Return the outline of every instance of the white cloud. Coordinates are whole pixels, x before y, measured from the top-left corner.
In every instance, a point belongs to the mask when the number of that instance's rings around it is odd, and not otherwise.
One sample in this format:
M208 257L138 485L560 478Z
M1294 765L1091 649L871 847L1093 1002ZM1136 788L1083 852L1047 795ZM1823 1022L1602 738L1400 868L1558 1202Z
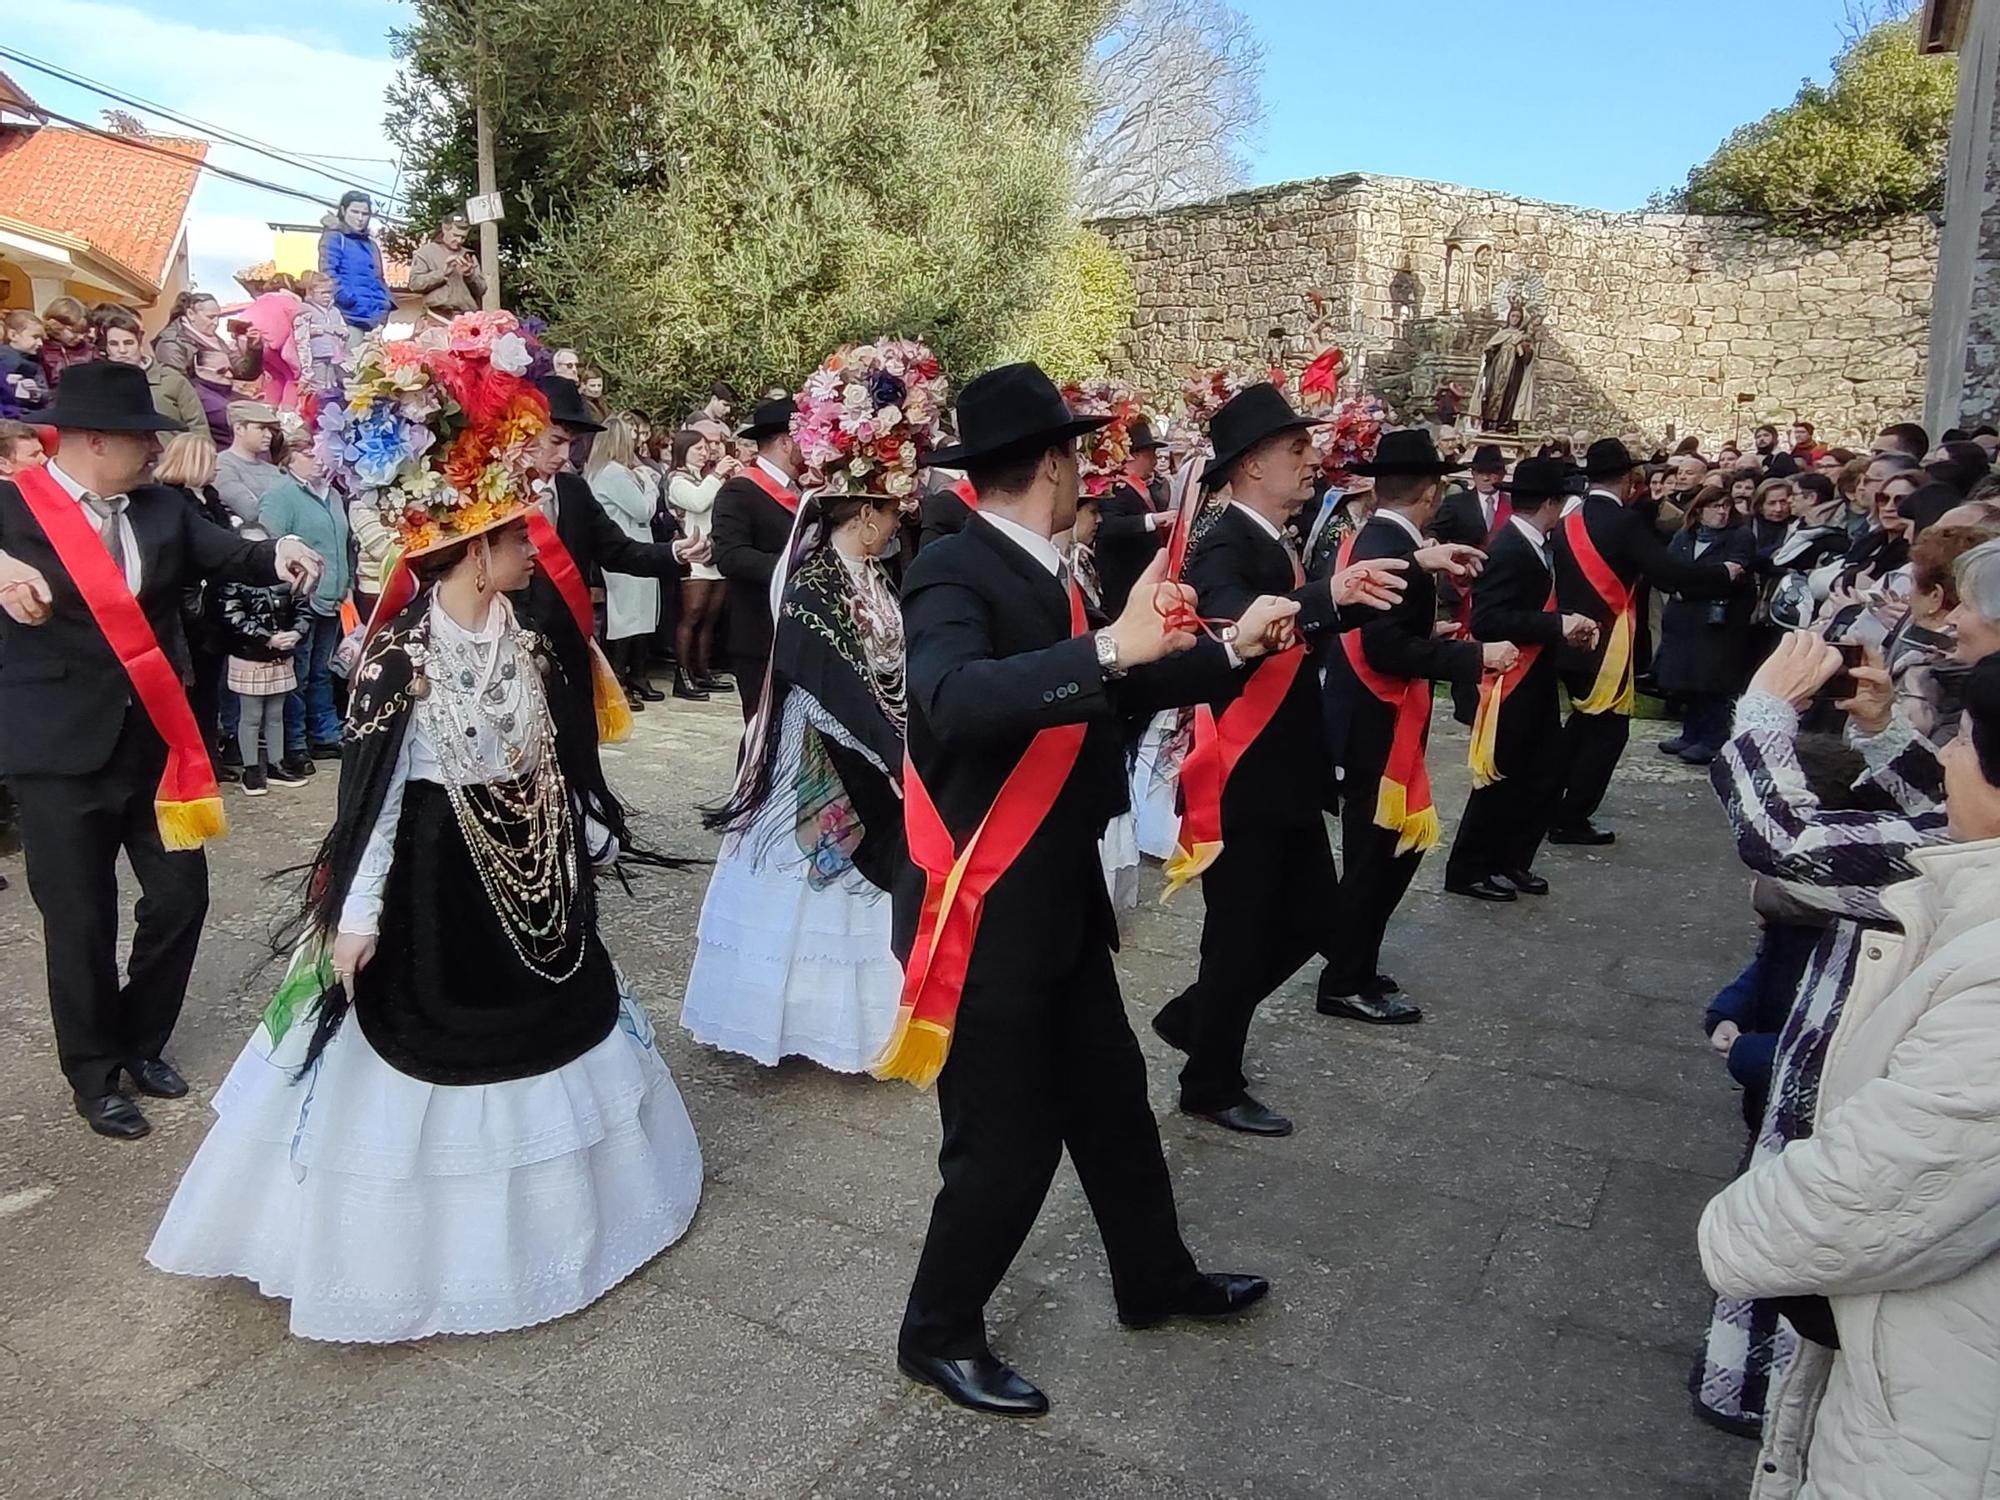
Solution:
M288 152L378 158L350 163L357 181L394 187L399 149L384 133L385 91L397 71L388 55L367 56L283 35L230 32L160 17L132 7L84 0L57 0L9 17L8 42L19 50L94 80ZM324 209L310 202L203 174L190 217L190 253L197 284L226 295L235 290L232 272L271 254L268 221L316 222ZM219 141L207 156L212 165L335 200L344 183ZM113 101L10 63L18 82L48 107L92 124ZM202 134L135 110L159 134Z

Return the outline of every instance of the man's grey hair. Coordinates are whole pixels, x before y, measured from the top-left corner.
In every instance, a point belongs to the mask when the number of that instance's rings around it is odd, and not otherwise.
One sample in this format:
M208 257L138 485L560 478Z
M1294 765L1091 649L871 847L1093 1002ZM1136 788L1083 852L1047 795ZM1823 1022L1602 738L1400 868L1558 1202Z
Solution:
M1891 475L1922 470L1922 463L1916 458L1904 452L1885 452L1872 455L1871 465L1886 465Z
M1955 565L1954 573L1960 600L1984 620L2000 625L2000 540L1993 540L1970 549L1959 557Z

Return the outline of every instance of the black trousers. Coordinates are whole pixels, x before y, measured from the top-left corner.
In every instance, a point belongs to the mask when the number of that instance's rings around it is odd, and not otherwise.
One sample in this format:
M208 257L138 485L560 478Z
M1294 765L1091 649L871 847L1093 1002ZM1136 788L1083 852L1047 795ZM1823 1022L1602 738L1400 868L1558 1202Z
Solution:
M766 663L765 658L733 655L724 657L725 668L733 679L739 696L743 720L747 725L755 714L762 692Z
M1364 772L1357 782L1351 765L1342 797L1342 868L1337 890L1342 932L1321 982L1322 995L1351 996L1374 992L1380 968L1380 953L1387 926L1407 890L1423 857L1420 850L1397 856L1398 833L1374 824L1378 779Z
M1256 1008L1315 954L1332 955L1338 882L1324 822L1316 819L1309 825L1285 828L1225 829L1222 853L1201 879L1205 912L1199 973L1194 985L1166 1005L1160 1016L1163 1030L1190 1043L1188 1059L1180 1075L1181 1103L1190 1110L1216 1109L1241 1100L1246 1090L1243 1062L1248 1030Z
M1180 1234L1170 1179L1147 1096L1144 1060L1126 1017L1109 950L1093 940L1070 975L1034 989L970 976L961 1002L952 1047L937 1087L944 1134L939 1163L942 1179L903 1322L900 1343L908 1351L944 1358L967 1358L987 1350L984 1309L1031 1230L1066 1147L1089 1199L1107 1253L1117 1306L1129 1318L1160 1312L1199 1274Z
M1500 873L1530 871L1547 830L1561 786L1561 765L1549 757L1470 794L1448 857L1446 879L1452 884L1480 880Z
M1575 828L1589 821L1599 809L1630 735L1630 716L1620 713L1584 714L1573 710L1564 729L1564 789L1551 826L1559 828Z
M110 1093L122 1065L161 1056L182 1008L208 905L207 865L203 851L168 852L160 842L153 802L166 751L140 706L130 706L109 764L91 775L17 775L12 779L20 802L20 826L30 892L43 918L47 982L60 1063L76 1094L94 1098ZM117 854L123 848L141 888L127 978L119 984Z

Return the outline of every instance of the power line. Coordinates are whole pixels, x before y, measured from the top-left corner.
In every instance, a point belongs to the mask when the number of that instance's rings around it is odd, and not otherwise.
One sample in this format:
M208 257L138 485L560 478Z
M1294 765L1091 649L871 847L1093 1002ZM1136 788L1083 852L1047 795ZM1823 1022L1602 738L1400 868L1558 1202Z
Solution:
M311 172L345 186L359 185L392 200L394 191L353 174L333 171L308 156L292 153L227 128L194 118L5 46L0 46L0 56L120 103L158 115L177 124L208 133L227 143ZM389 160L357 157L345 160Z

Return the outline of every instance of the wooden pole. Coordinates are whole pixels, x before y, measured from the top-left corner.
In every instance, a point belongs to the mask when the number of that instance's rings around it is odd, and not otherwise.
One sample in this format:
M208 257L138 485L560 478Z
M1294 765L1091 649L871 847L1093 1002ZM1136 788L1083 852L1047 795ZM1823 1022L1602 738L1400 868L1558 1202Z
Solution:
M475 81L475 115L477 184L480 195L491 195L497 191L492 126L486 103L487 85L484 47L482 38ZM498 258L498 223L490 218L479 224L481 267L485 282L483 308L496 311L501 306Z

